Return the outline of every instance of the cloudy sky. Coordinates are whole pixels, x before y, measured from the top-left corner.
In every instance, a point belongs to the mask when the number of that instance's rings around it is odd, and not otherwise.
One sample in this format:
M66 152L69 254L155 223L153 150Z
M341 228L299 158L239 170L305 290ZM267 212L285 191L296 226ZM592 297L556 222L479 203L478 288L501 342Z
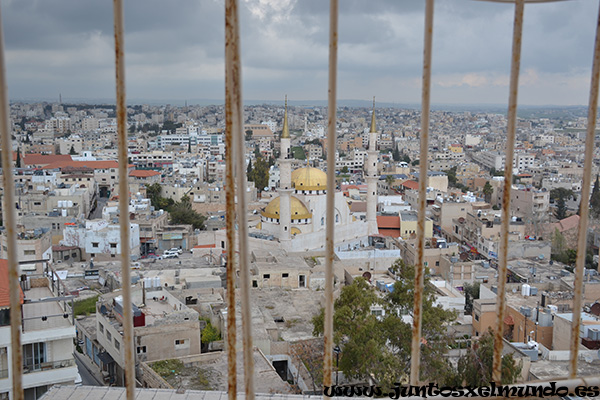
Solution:
M7 65L10 99L55 98L62 92L63 99L109 99L114 97L114 70L112 2L107 0L2 0L2 13L7 51ZM129 99L168 100L203 99L224 99L224 0L125 0L127 95ZM241 8L244 99L279 100L286 94L293 100L325 100L327 95L328 29L328 0L240 0ZM340 0L339 99L370 99L374 94L381 102L414 103L420 102L424 7L424 0ZM465 0L437 0L435 10L432 101L436 103L501 104L507 101L513 13L513 5ZM575 0L566 2L526 5L519 103L534 105L578 105L587 104L595 29L599 1Z

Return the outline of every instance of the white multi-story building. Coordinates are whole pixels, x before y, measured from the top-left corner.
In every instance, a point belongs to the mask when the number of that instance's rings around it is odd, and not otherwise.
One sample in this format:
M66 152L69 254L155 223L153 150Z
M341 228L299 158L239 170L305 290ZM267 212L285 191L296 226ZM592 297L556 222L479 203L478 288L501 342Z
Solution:
M73 384L81 380L73 357L73 340L76 334L71 310L63 301L53 300L60 290L57 285L58 277L52 285L48 277L41 276L35 278L35 286L32 279L26 281L21 295L22 329L21 339L23 354L22 377L25 399L38 399L54 384ZM0 298L0 400L12 398L11 342L8 293L9 289L8 276L8 262L2 258L0 262L0 290L3 294Z

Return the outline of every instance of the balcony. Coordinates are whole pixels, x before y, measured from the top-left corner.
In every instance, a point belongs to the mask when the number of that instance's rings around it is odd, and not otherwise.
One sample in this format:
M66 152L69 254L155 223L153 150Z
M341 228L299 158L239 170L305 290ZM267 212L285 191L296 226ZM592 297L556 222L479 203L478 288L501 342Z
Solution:
M45 371L64 368L73 367L75 366L75 362L73 358L70 359L51 361L38 364L23 365L23 374L36 373L36 372ZM0 379L2 376L2 371L0 371Z

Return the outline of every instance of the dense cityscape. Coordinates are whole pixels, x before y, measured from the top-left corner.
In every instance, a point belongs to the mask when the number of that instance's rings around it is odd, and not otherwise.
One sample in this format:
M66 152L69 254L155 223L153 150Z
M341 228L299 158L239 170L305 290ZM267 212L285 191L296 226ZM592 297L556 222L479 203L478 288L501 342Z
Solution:
M574 293L574 275L580 202L590 210L583 302L579 375L597 372L600 341L600 281L597 270L600 241L600 184L596 178L590 199L581 199L586 112L583 108L527 108L518 118L509 215L501 213L506 152L506 114L489 111L432 110L427 177L419 176L420 111L391 107L339 107L335 154L336 188L327 188L326 107L282 103L246 106L244 126L247 186L255 381L257 393L321 394L323 383L323 327L326 192L335 190L335 315L335 382L389 385L404 381L409 368L419 181L426 179L425 263L427 267L422 368L429 381L450 385L485 385L491 381L491 329L495 326L501 220L510 220L504 342L507 383L567 377ZM96 104L10 103L18 235L17 245L23 295L23 378L27 398L38 399L54 385L124 386L123 313L118 198L127 194L129 205L136 376L138 387L211 391L227 391L226 323L225 130L224 106L129 105L127 109L129 194L119 193L115 106ZM7 398L11 388L7 248L7 230L0 230L0 309L3 323L0 332L0 398ZM592 176L600 173L596 148Z

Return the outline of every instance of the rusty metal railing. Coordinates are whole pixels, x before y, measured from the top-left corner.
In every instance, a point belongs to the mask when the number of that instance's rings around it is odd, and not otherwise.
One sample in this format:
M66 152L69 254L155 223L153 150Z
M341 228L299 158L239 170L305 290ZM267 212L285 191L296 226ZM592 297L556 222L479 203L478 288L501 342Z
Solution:
M230 400L236 399L236 352L235 273L239 265L242 314L245 395L248 400L254 399L253 360L246 198L245 149L243 134L243 115L239 15L238 0L226 0L225 26L226 118L226 137L227 269L227 295L228 391ZM130 237L127 147L127 118L125 96L124 24L122 0L114 0L114 22L119 174L119 197L122 275L123 279L125 374L126 399L133 400L135 396L135 362L133 348L133 323L131 305L130 269ZM12 399L23 400L21 330L19 271L17 257L15 202L9 108L5 68L4 35L0 17L0 133L4 194L4 212L6 224L10 292ZM501 383L502 340L503 320L506 303L505 292L507 265L510 204L516 125L522 30L525 3L551 2L556 0L494 0L515 4L508 110L506 157L503 190L501 237L499 256L498 300L493 367L493 381ZM418 384L419 380L425 236L425 218L431 77L434 0L426 0L423 63L422 114L421 118L417 249L410 380L411 384ZM338 24L338 0L330 0L328 119L326 259L324 385L331 386L333 339L333 276L335 167ZM581 316L583 279L589 211L587 204L590 195L592 166L600 74L600 13L599 9L590 91L583 182L580 209L580 218L575 278L575 296L571 339L570 380L558 381L570 388L580 385L598 385L599 377L576 379ZM236 248L236 219L238 236Z
M419 380L421 335L422 327L422 307L424 287L424 269L426 202L426 198L428 163L428 148L430 117L431 66L432 59L433 20L434 0L426 0L424 39L422 93L422 107L420 141L418 217L417 240L417 262L415 268L415 293L413 311L413 320L411 350L411 360L410 381L411 385L417 385Z
M326 205L326 268L324 324L324 365L323 384L331 387L332 376L333 336L333 299L334 277L333 269L334 253L334 232L335 222L334 218L335 184L335 155L336 133L337 75L338 26L338 13L339 7L338 0L330 0L329 58L328 116L327 149L327 182Z
M12 147L8 91L6 76L6 67L4 37L1 14L0 17L0 136L2 162L2 173L4 192L3 204L2 208L6 224L8 270L9 280L11 352L12 398L16 400L24 400L24 394L22 380L22 368L21 323L21 313L18 258L17 249L17 240L15 206L15 191L12 160Z
M505 169L503 188L502 214L498 272L498 291L497 314L495 331L492 379L497 383L501 383L501 373L503 338L503 328L506 303L506 295L505 291L507 275L508 242L510 219L510 210L514 151L516 127L519 71L520 70L521 42L524 8L524 0L516 0L514 21L509 96Z
M237 0L226 0L225 20L225 62L226 84L226 111L227 123L229 130L225 133L230 136L227 140L233 144L233 153L237 159L233 171L227 172L229 181L235 178L229 175L235 173L237 205L236 209L238 232L240 283L240 292L242 312L242 332L244 363L244 379L246 399L253 400L255 395L254 390L254 369L250 293L250 279L248 241L246 174L245 149L243 127L242 75L240 44L239 12ZM229 374L235 374L235 365L228 357ZM231 313L228 309L228 324L234 324L235 320L229 320ZM228 386L235 386L235 382L229 377ZM228 274L228 279L234 279L235 274ZM228 300L232 300L232 294L228 292ZM234 257L230 258L227 263L233 262ZM228 339L228 345L234 339ZM235 394L229 393L230 399ZM228 283L228 287L232 287L232 283ZM234 238L230 232L229 237ZM228 205L232 205L230 199ZM233 212L230 208L227 212ZM227 350L231 351L231 347Z
M123 306L123 341L124 347L126 400L133 400L135 396L135 363L133 329L133 318L131 294L130 241L129 191L128 174L127 120L125 77L124 21L122 0L113 0L114 12L115 65L116 77L116 106L118 149L119 202L119 213L122 286Z
M597 113L598 105L598 95L600 75L600 9L599 12L594 50L591 83L588 112L587 129L585 145L585 152L584 171L580 205L580 217L578 231L577 253L575 275L575 296L573 306L573 317L571 331L570 358L570 377L575 378L577 374L577 366L580 337L581 314L583 291L583 280L586 250L589 213L589 205L590 191L592 179L592 166Z

